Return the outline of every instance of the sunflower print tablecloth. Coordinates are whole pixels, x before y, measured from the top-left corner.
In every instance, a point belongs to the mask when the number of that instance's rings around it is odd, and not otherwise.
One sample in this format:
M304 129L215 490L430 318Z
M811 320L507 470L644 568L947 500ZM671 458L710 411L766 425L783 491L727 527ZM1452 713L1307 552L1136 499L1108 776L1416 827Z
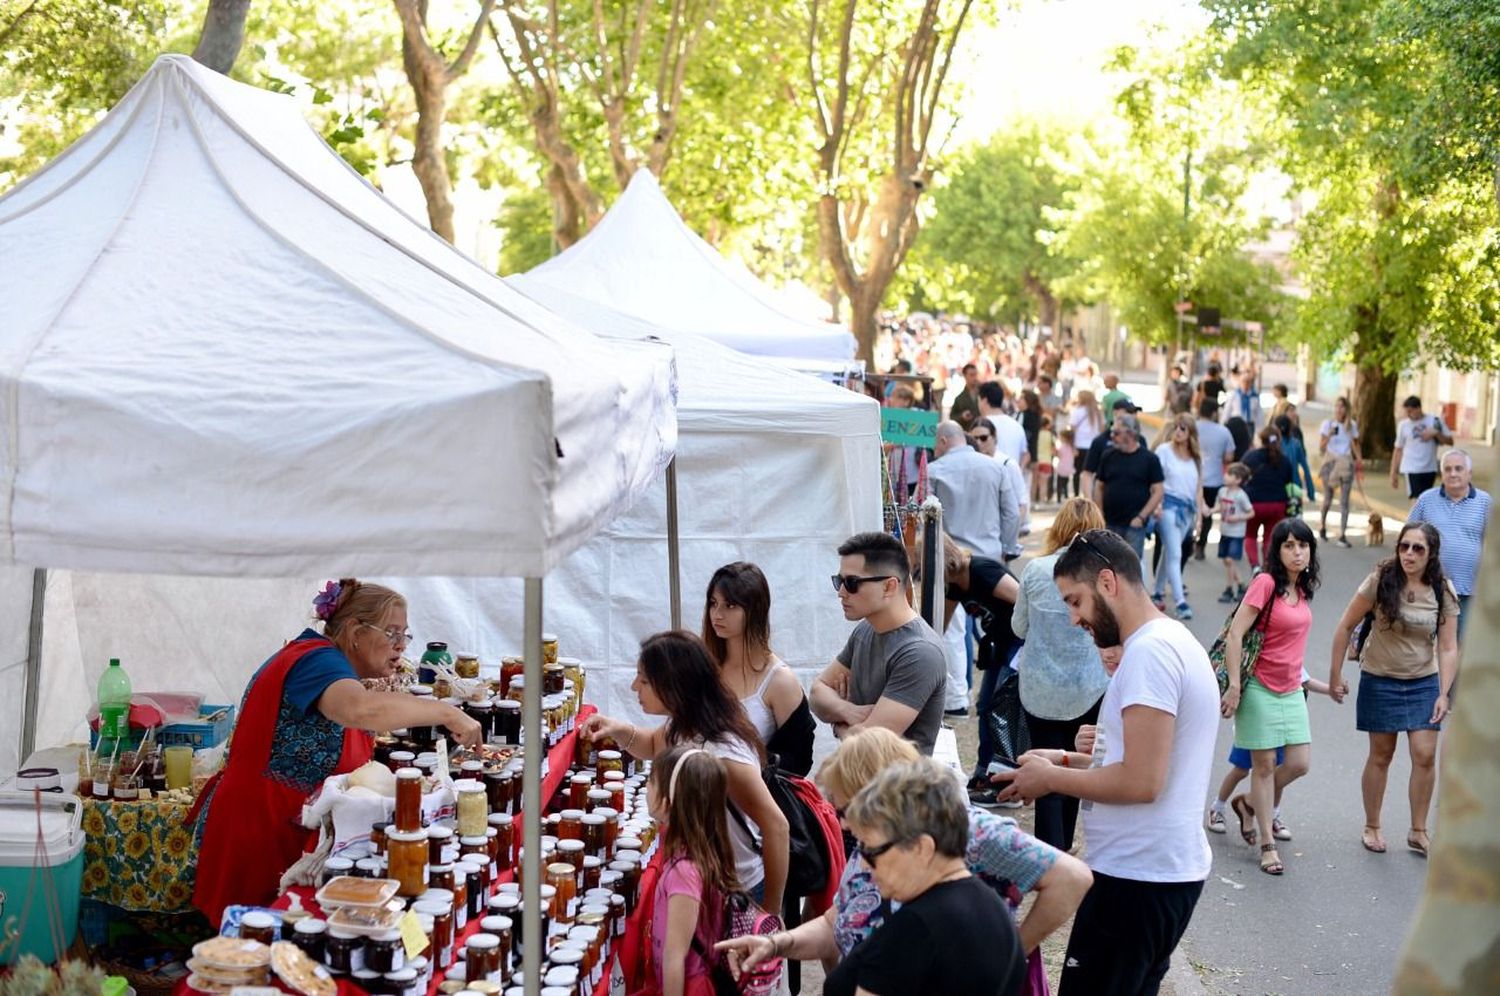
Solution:
M86 833L82 890L84 896L132 911L183 912L190 910L197 850L191 828L183 825L191 804L151 800L139 802L98 803L85 800L82 825Z

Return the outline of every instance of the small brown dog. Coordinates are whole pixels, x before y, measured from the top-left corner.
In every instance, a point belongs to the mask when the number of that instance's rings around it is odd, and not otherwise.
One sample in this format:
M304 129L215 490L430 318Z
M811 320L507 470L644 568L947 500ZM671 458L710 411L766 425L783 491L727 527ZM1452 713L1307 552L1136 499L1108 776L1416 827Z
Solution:
M1384 532L1382 516L1377 512L1372 511L1369 515L1368 526L1366 537L1366 545L1372 547L1384 545Z

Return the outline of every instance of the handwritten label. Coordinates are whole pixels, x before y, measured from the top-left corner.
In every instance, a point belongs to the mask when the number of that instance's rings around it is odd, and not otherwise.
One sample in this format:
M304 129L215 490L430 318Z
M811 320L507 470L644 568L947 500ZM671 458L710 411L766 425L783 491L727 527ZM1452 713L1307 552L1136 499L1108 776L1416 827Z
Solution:
M416 913L408 910L402 917L399 923L399 928L407 958L414 958L422 955L428 946L428 940L422 928Z

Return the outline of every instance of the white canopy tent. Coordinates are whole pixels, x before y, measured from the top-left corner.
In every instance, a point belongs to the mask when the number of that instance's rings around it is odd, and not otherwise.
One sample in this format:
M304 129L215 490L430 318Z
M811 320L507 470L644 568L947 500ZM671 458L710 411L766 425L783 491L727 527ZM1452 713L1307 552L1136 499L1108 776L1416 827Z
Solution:
M843 646L850 630L827 579L837 568L836 546L855 532L881 528L879 413L875 401L764 359L738 353L700 335L655 327L534 279L534 271L507 281L551 309L585 326L622 335L654 335L671 343L676 354L679 389L676 476L684 626L699 629L704 588L715 568L743 559L760 565L772 586L772 646L808 682ZM638 717L638 705L629 688L641 639L668 626L668 503L661 480L648 494L567 559L549 578L546 625L564 640L564 652L589 664L589 698L607 713ZM487 661L515 651L520 632L514 581L417 578L391 582L410 595L413 626L430 632L446 628Z
M722 255L690 229L663 194L653 173L638 169L622 195L583 239L526 274L528 287L545 286L582 297L660 328L698 333L741 352L813 360L849 360L855 356L856 341L845 327L793 315L774 291L757 280L747 269Z
M6 402L0 464L0 565L225 577L291 578L355 573L526 576L527 669L540 670L541 578L659 478L675 444L674 388L670 352L658 343L602 341L533 305L391 207L309 129L288 99L231 82L180 56L163 57L102 123L42 171L0 199L0 386ZM157 653L142 657L136 682L201 686L204 670L236 669L240 688L257 662L297 629L291 587L305 612L311 585L282 581L240 587L179 577L95 579L73 587L76 631L46 642L55 653L139 640L150 625L156 645L209 649L210 660ZM25 683L6 717L5 750L14 750L23 709L74 704L47 739L72 734L98 671L110 652ZM11 571L3 586L8 614L4 691L16 688L32 606L27 573ZM527 755L527 807L537 813L538 757ZM86 636L84 618L98 611L116 633ZM242 627L283 615L288 624L251 633ZM526 702L527 723L539 726L538 700ZM538 976L528 951L528 991Z

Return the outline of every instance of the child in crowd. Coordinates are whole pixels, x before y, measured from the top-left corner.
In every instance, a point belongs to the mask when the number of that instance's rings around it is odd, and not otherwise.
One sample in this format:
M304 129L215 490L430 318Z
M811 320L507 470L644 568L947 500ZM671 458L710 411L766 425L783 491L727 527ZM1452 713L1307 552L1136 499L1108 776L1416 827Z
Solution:
M1254 508L1243 487L1251 473L1244 463L1232 463L1225 470L1225 484L1220 491L1217 502L1220 519L1220 537L1218 555L1226 570L1227 586L1217 601L1226 604L1233 603L1243 598L1246 588L1240 577L1237 563L1243 558L1247 523L1254 515Z
M1231 768L1224 777L1217 797L1211 806L1206 825L1209 831L1221 834L1227 833L1225 810L1237 786L1249 775L1252 761L1250 751L1232 746L1228 758ZM1281 797L1282 787L1278 785L1275 790L1272 824L1272 835L1277 840L1287 841L1292 839L1291 833L1281 818ZM1302 675L1302 687L1305 695L1312 692L1327 695L1330 687L1326 682L1314 679L1304 669ZM1276 762L1278 767L1284 763L1285 748L1276 748Z
M1044 499L1052 502L1055 493L1054 470L1055 439L1052 428L1052 420L1050 416L1043 416L1038 438L1035 482L1033 486L1033 505Z
M1070 483L1075 490L1077 485L1075 463L1076 456L1075 435L1073 428L1064 426L1057 434L1055 476L1056 482L1056 499L1059 503L1066 502L1070 496Z
M651 952L663 996L712 996L714 990L707 958L720 934L724 894L739 890L726 819L727 777L719 760L705 750L684 745L673 748L655 761L648 784L648 803L652 814L663 824L664 865L656 887L651 922Z

